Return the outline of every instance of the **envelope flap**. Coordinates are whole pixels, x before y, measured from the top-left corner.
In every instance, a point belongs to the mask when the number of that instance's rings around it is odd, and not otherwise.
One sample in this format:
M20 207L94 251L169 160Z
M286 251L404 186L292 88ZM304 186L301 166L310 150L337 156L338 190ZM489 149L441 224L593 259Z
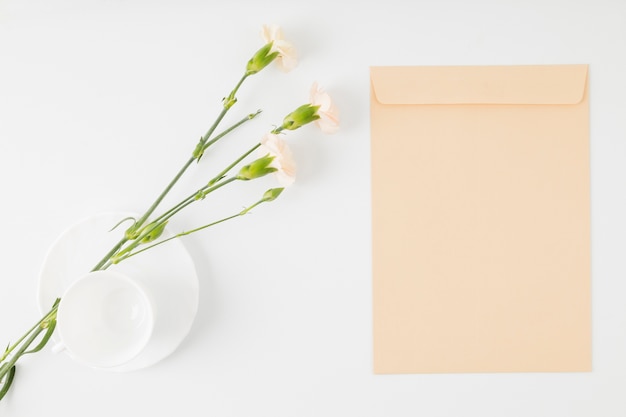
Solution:
M398 66L370 67L371 82L376 99L383 104L571 104L579 103L584 97L588 69L588 65L540 65L536 66Z

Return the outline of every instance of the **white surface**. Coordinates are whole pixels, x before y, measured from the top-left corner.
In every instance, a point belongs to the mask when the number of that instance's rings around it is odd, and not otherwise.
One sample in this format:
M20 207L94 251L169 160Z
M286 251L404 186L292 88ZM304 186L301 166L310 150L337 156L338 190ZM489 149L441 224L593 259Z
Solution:
M200 307L193 329L178 351L152 368L125 374L97 372L48 351L24 358L12 391L0 405L2 417L49 415L78 416L142 415L297 416L626 416L626 256L626 180L626 53L626 3L621 0L335 1L98 1L11 1L0 2L0 179L3 221L0 330L7 343L38 318L35 299L37 271L47 248L64 228L85 216L105 210L142 210L175 172L219 109L219 101L236 81L246 61L261 44L257 34L261 23L279 23L301 54L300 67L285 76L273 67L248 81L239 95L238 115L263 107L264 113L201 162L181 184L183 188L203 180L280 120L284 114L307 100L309 83L317 79L333 95L342 113L342 131L326 138L309 126L288 136L299 167L298 181L276 201L248 215L184 241L195 259L200 279ZM593 372L580 374L490 374L373 376L371 369L371 306L368 75L369 65L549 64L590 63L593 239ZM183 229L239 209L273 183L238 184L178 219Z
M149 292L155 315L155 321L150 341L138 356L126 363L113 367L114 371L127 371L141 369L154 364L170 355L182 342L190 330L198 310L199 298L199 282L193 259L181 240L175 240L110 267L108 271L115 271L130 277ZM96 213L77 222L62 233L50 247L43 261L38 280L37 296L40 311L44 314L48 312L56 299L64 294L70 285L94 267L98 262L121 238L120 233L131 224L127 221L115 232L110 229L123 219L131 217L138 218L137 213L121 212ZM163 239L172 236L172 232L167 227L162 234ZM62 311L59 307L59 328L61 328Z

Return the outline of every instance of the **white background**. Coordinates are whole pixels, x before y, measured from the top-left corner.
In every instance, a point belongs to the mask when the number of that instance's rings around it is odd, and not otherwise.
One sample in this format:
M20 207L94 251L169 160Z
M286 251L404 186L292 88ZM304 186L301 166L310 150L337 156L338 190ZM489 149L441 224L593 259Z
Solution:
M286 75L273 66L247 81L226 124L260 107L265 113L225 141L182 180L180 196L251 145L293 108L307 101L309 85L316 79L328 89L341 111L342 131L327 137L310 125L287 136L299 166L297 182L278 200L236 220L185 240L195 259L201 283L200 308L190 335L171 357L144 371L122 374L93 371L47 349L21 361L13 389L0 405L2 417L147 415L156 416L626 416L626 197L626 4L623 0L319 1L15 1L0 1L0 178L2 234L0 238L0 343L17 339L39 316L35 298L38 270L48 247L65 228L90 214L114 210L143 210L173 175L219 111L220 99L230 91L252 53L262 45L258 32L262 23L278 23L300 54L300 67ZM376 376L372 374L369 151L369 65L565 64L590 63L593 273L593 372L578 374L493 374ZM275 183L269 177L254 184L239 184L181 216L177 226L187 228L236 211Z

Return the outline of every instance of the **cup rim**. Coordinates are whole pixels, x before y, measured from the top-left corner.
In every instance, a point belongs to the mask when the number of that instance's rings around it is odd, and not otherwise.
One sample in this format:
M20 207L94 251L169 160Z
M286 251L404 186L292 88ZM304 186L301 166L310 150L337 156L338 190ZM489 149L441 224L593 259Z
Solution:
M117 271L101 270L97 270L83 275L66 288L58 307L56 328L59 340L59 344L74 360L90 367L103 369L112 368L123 365L131 361L139 355L148 345L152 337L155 324L155 311L154 304L147 289L141 284L128 275ZM104 277L107 279L116 279L130 285L135 289L142 299L143 303L148 307L145 312L145 317L147 329L142 336L135 352L121 361L113 362L102 362L98 363L74 352L71 347L65 344L65 339L63 335L63 319L64 314L63 301L68 293L74 291L88 280L95 279L101 279Z

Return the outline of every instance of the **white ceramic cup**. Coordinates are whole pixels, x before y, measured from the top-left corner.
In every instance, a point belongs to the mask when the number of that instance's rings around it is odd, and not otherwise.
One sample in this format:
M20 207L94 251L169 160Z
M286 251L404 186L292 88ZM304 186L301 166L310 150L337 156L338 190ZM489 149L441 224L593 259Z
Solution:
M107 271L95 271L84 276L69 286L61 299L57 316L57 336L61 342L53 349L67 351L75 360L96 368L109 368L123 365L137 356L147 345L150 340L155 320L155 310L148 290L130 277L119 272Z

